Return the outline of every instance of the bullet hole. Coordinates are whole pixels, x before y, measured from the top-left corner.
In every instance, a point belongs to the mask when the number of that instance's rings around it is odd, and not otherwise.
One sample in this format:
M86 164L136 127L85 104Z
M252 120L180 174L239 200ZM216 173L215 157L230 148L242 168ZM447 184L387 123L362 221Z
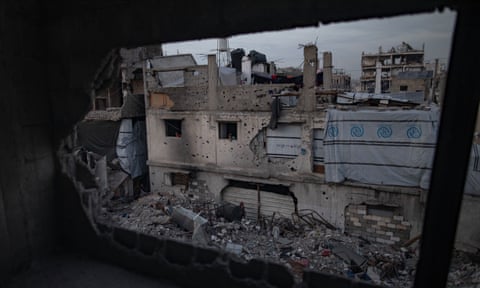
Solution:
M322 192L323 195L327 194L325 193L327 192Z
M189 146L188 142L187 144L186 142L185 146Z
M248 131L246 132L249 134L252 132Z
M164 142L164 145L167 145L167 142Z
M244 123L244 127L248 126L247 125L247 123Z
M191 154L192 157L196 157L196 155L195 154Z
M208 159L209 157L207 154L206 158Z
M292 171L296 171L297 170L293 167L290 167L291 172Z
M207 139L206 143L210 143Z
M324 198L327 200L330 198L326 197Z

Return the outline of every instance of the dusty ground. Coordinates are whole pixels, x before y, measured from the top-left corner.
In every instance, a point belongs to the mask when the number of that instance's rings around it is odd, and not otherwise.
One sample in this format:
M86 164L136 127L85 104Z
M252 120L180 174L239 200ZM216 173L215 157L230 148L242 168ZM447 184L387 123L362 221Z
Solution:
M213 201L180 195L172 196L149 194L129 203L121 200L112 201L103 211L104 220L125 228L139 231L154 236L172 238L185 241L192 241L193 232L184 230L171 217L172 208L180 206L193 211L209 221L203 225L203 237L199 244L226 250L247 261L254 258L262 258L288 266L299 281L304 268L371 281L386 287L412 287L418 255L418 241L406 247L398 247L375 243L359 238L346 235L338 230L327 228L323 221L311 215L303 220L297 217L291 219L272 216L264 217L259 221L244 219L234 222L229 222L222 218L214 216L217 205ZM480 287L479 255L471 255L458 251L454 251L454 257L452 261L448 287Z

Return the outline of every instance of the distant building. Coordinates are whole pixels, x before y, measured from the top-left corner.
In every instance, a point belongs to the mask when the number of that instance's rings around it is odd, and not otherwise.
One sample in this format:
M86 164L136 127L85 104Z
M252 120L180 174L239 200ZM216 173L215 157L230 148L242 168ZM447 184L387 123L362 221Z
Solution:
M378 93L393 92L392 88L398 89L399 91L418 92L417 90L426 91L425 87L419 88L421 82L425 80L424 74L419 74L421 80L412 78L413 73L420 73L426 70L424 63L424 49L413 49L408 43L402 42L402 44L387 51L383 51L380 46L378 53L370 54L362 52L362 58L361 62L362 70L362 74L360 79L362 91L373 93ZM379 72L381 74L379 86L376 87L376 77ZM400 90L400 86L404 89L408 90Z
M333 69L331 88L338 90L349 91L351 90L351 76L344 71L344 69Z

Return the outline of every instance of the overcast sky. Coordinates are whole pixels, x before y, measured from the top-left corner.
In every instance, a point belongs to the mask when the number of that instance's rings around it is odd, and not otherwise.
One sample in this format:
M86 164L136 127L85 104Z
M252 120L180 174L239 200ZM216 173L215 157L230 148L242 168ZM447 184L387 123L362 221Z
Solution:
M335 68L343 68L355 78L359 78L361 69L360 63L362 51L372 53L377 52L380 45L384 51L405 42L409 43L413 48L420 49L425 43L425 60L432 60L438 58L447 63L450 51L456 12L449 10L444 10L443 12L439 12L380 19L376 19L323 25L317 27L293 29L280 31L240 35L228 38L230 49L243 48L247 54L252 49L267 55L267 61L274 61L278 67L298 67L302 64L303 56L303 50L299 48L299 44L316 43L319 50L320 59L323 51L331 51L333 55L333 64ZM193 41L165 44L163 48L166 55L192 53L199 64L206 64L206 54L216 53L217 39L206 39L208 40Z

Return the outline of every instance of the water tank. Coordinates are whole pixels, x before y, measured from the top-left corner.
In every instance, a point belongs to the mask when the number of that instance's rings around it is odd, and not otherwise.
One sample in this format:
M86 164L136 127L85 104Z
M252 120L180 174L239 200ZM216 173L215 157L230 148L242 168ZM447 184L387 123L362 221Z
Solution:
M219 39L218 40L218 50L221 52L227 52L229 50L228 47L228 40L225 38L221 38Z
M245 52L244 49L240 48L238 48L232 51L231 50L232 67L236 69L238 72L242 71L241 67L242 63L242 57L245 56Z

